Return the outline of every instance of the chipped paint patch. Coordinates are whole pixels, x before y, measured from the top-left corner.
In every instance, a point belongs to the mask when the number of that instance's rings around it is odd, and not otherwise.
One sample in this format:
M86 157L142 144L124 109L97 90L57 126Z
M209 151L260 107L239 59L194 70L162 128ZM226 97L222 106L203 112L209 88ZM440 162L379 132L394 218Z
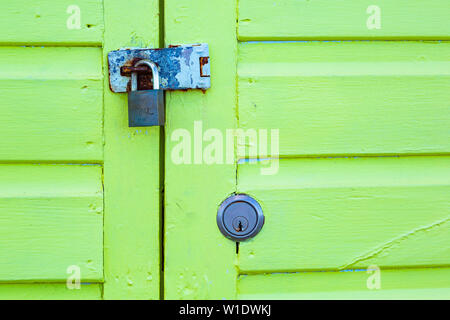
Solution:
M140 48L116 50L108 53L109 75L110 87L113 92L119 93L128 91L130 76L121 74L121 67L132 67L138 60L147 59L157 64L160 78L160 89L167 90L206 89L210 88L210 69L209 48L207 44L199 44L197 45L183 45L160 49L144 49Z

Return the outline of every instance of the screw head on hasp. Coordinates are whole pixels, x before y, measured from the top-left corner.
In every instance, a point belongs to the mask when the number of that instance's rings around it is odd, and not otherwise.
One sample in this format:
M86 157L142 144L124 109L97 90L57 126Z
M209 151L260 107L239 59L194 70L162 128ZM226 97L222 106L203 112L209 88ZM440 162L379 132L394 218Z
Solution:
M224 200L219 207L217 215L217 222L219 229L224 236L234 241L239 242L253 237L257 235L261 229L264 223L264 216L261 207L257 201L251 197L245 194L236 194L238 195L233 195Z

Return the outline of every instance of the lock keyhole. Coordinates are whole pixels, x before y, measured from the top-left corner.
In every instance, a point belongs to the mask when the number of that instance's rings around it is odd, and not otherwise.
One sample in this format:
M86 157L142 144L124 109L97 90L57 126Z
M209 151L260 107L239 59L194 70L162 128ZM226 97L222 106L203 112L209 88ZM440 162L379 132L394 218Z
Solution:
M248 221L245 217L239 216L233 220L233 228L238 232L244 232L248 227Z

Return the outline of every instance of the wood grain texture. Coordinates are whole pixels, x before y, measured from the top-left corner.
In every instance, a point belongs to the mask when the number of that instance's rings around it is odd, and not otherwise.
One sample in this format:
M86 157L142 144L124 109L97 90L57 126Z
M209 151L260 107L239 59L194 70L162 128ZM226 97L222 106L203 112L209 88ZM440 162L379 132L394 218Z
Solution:
M114 93L109 90L108 79L107 52L123 47L158 47L159 31L159 11L157 0L105 0L105 28L103 57L104 67L104 106L105 112L104 123L105 145L104 181L105 189L105 218L104 233L105 255L105 280L103 298L108 299L159 299L160 283L160 170L159 166L160 134L160 127L128 128L127 95Z
M103 107L102 94L103 90L101 60L101 50L97 48L44 48L0 47L0 96L2 100L0 107L0 141L0 162L35 161L103 162L103 144L102 129Z
M410 269L380 270L380 289L368 289L367 282L373 271L361 270L352 270L345 272L306 272L279 274L243 275L238 278L238 299L260 300L265 299L363 299L450 299L450 268L424 268L422 269Z
M240 165L238 171L238 191L252 195L261 203L266 219L262 231L251 241L241 243L238 262L241 273L274 271L323 270L340 270L352 268L364 268L375 263L380 267L442 266L450 264L450 249L448 245L450 238L450 157L370 157L366 158L349 158L287 159L280 161L278 174L270 176L261 175L260 170L264 163Z
M31 281L67 281L67 268L72 265L80 266L82 281L103 281L103 212L102 167L95 165L86 166L80 165L0 165L0 282Z
M428 39L441 40L450 38L450 24L448 18L448 12L450 12L450 3L446 0L430 0L426 2L419 0L379 0L375 1L369 0L350 1L346 0L323 1L317 0L286 0L282 1L264 0L239 0L239 19L238 24L240 40L288 40L311 39L391 39ZM380 29L368 28L367 21L374 13L370 8L367 14L368 7L375 5L380 9Z
M50 283L46 284L40 283L36 283L32 284L0 284L0 300L97 300L101 299L102 291L102 284L82 283L80 289L73 289L71 290L67 288L65 283Z
M450 152L450 43L430 42L372 42L350 41L344 42L247 43L240 43L239 48L238 75L239 127L246 129L279 129L281 156L307 155L380 154L441 154Z
M235 244L222 236L216 225L216 215L219 204L231 193L235 190L236 168L235 164L224 165L216 164L177 164L173 161L172 152L173 148L178 142L172 135L179 129L185 129L193 136L194 121L202 121L204 130L215 127L224 135L226 129L236 128L236 61L237 57L236 24L236 1L210 0L183 1L165 0L165 36L166 46L170 44L205 42L209 44L213 77L211 88L204 93L198 90L192 90L185 92L166 92L166 113L165 212L165 268L164 287L166 299L235 299L237 273L234 266L235 252Z
M0 44L7 45L40 45L101 46L103 30L103 13L102 0L79 0L75 1L69 0L41 0L37 1L19 0L13 1L2 1L0 4L0 30L2 30L0 37ZM67 26L67 20L73 15L73 11L67 12L69 7L75 5L80 9L80 22L79 29L69 29Z

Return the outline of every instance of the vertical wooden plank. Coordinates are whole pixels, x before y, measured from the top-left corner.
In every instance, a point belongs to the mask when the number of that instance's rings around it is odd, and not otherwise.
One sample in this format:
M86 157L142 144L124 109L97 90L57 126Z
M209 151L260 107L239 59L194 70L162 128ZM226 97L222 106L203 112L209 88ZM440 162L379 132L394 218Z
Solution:
M159 299L160 268L159 259L159 204L160 200L159 177L159 127L137 128L129 128L127 117L127 95L114 93L109 90L108 79L107 52L123 47L157 47L159 39L159 5L157 0L105 0L104 69L105 74L104 113L104 127L105 141L104 158L105 214L104 226L105 270L104 299Z
M202 121L203 132L209 128L216 128L225 137L226 129L236 128L236 70L237 52L236 29L236 1L210 0L182 1L176 0L165 0L165 44L190 43L208 42L210 48L212 87L206 91L167 92L166 109L165 204L165 229L164 286L166 299L232 299L236 297L236 285L237 271L234 265L236 247L233 242L224 238L219 231L216 224L216 215L219 204L231 193L235 190L236 164L213 164L207 165L203 162L194 163L192 152L191 164L177 165L172 158L172 151L179 141L172 141L172 135L182 129L188 130L193 144L194 138L194 121Z

